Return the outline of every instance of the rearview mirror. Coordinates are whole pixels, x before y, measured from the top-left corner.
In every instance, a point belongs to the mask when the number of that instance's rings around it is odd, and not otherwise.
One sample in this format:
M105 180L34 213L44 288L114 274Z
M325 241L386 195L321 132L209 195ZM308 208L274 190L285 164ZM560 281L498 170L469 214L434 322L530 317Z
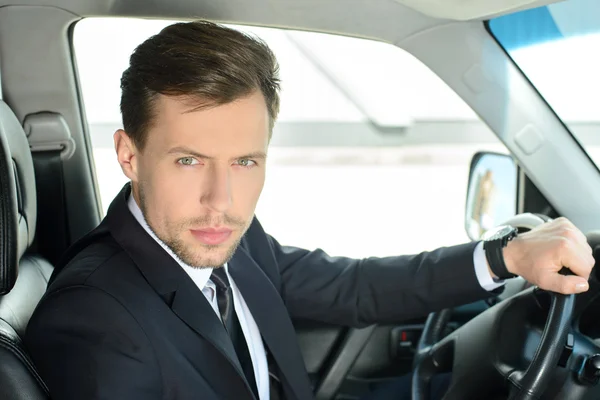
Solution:
M474 155L471 163L467 195L465 219L465 228L469 237L473 240L479 240L486 231L517 214L517 199L518 171L514 160L509 156L504 154L485 152L479 152Z

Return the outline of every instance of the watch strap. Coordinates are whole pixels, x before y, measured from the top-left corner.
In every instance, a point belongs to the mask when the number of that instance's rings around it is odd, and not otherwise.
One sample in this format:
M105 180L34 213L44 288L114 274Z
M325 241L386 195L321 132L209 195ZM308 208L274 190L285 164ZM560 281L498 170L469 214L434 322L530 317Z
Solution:
M507 245L509 240L507 240L503 239L488 241L484 242L484 247L486 258L488 262L490 268L493 274L500 279L508 279L516 277L517 275L510 273L507 268L504 260L503 249Z

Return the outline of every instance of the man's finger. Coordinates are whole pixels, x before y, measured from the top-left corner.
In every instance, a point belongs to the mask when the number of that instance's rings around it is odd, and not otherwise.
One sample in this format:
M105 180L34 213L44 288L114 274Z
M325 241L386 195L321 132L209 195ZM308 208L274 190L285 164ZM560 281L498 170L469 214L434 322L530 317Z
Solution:
M577 231L583 238L583 240L572 240L583 253L588 254L591 256L593 254L593 250L589 243L588 242L586 237L579 231Z
M573 225L570 225L570 226L566 228L564 233L566 237L572 237L576 242L584 244L587 244L587 238L583 232L578 229Z
M577 254L581 261L578 262L578 265L583 265L583 268L589 270L591 273L591 270L594 266L596 262L592 252L587 249L586 244L580 244L578 245L574 245L574 250ZM577 273L576 271L572 271L577 275L584 277L587 277L584 275L582 275L583 271L579 271L582 273Z
M571 222L567 219L563 217L564 218L559 218L555 220L557 224L558 229L562 230L561 237L569 238L574 241L582 244L586 247L589 247L586 235Z
M594 264L594 259L589 253L581 251L581 246L569 242L561 251L560 253L562 265L571 270L576 275L588 279Z
M589 285L586 279L576 276L571 275L567 276L554 273L542 282L544 284L539 284L540 288L550 291L565 294L574 294L583 292L589 290Z

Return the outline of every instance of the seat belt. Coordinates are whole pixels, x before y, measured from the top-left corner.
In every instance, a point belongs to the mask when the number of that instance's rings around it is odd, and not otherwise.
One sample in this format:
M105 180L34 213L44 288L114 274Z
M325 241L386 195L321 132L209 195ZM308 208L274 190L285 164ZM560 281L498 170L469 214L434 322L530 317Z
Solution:
M71 243L68 226L67 205L64 178L64 161L73 155L75 148L68 126L61 114L46 112L27 115L23 124L31 149L36 181L37 209L37 219L36 234L33 246L39 254L46 258L53 265L57 263L63 253Z
M66 199L64 187L63 167L61 157L61 151L43 151L32 154L36 179L37 205L37 219L35 245L37 252L45 258L53 265L57 263L60 257L70 244L70 239L68 231L66 207Z

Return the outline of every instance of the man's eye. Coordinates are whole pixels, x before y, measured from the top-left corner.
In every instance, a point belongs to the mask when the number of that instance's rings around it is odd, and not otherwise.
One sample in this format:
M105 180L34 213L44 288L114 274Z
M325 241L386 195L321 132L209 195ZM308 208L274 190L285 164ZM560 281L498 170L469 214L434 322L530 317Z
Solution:
M238 165L242 166L243 167L251 167L255 165L256 164L253 160L247 159L241 159L237 161Z
M190 165L194 165L198 164L198 162L195 158L191 157L189 157L179 158L178 163L180 164L188 166Z

